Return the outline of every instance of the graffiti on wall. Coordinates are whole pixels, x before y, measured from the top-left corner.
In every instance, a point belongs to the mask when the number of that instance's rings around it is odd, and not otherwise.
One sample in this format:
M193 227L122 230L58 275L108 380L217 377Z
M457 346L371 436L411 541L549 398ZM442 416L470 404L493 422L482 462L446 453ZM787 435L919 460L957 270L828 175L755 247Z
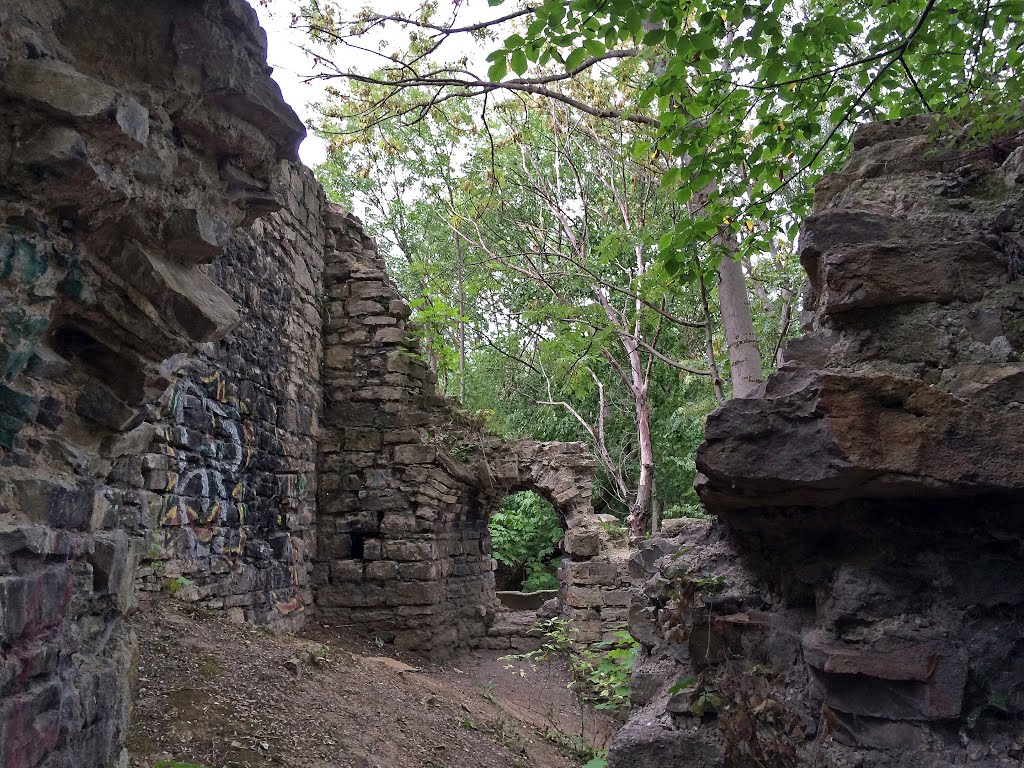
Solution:
M222 528L238 529L237 541L225 543L221 553L240 553L244 545L246 518L246 475L253 463L256 453L256 437L253 423L238 418L239 409L226 409L226 389L224 375L218 370L199 379L201 388L188 381L176 389L169 403L164 449L170 463L167 478L164 507L160 522L163 527L190 526L197 540L208 545ZM200 423L195 415L186 413L186 403L190 410L200 411L205 424ZM195 391L192 395L182 389Z
M275 442L277 430L274 407L247 401L240 393L240 387L217 368L207 375L193 373L182 378L164 403L162 431L155 447L166 469L159 486L154 488L162 497L149 558L160 562L165 585L171 573L186 573L201 580L211 567L210 557L235 574L238 590L264 593L271 609L284 616L303 609L303 599L295 587L306 583L306 555L302 532L305 522L292 518L311 489L306 473L293 471Z

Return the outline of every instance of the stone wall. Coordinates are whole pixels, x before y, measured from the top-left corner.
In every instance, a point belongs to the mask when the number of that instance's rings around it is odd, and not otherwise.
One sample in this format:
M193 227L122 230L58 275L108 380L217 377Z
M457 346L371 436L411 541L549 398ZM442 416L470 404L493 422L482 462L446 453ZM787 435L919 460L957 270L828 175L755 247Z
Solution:
M629 571L629 549L626 542L626 531L617 523L601 531L599 553L589 557L578 555L563 558L558 573L559 589L539 593L497 592L499 603L488 617L485 636L473 642L484 649L522 651L538 648L544 639L538 628L538 622L556 618L569 622L569 629L575 642L585 644L616 639L617 633L627 630L631 596L632 577ZM544 596L554 593L535 610L526 606L535 602L535 596Z
M632 568L639 587L630 627L643 646L634 679L638 710L613 743L611 766L874 766L878 768L937 768L954 765L1020 766L1024 715L1024 589L1016 575L1024 571L1024 469L1015 450L1024 435L1024 337L1021 324L1024 284L1019 278L1024 241L1024 136L1007 135L986 146L934 143L932 121L916 119L858 129L846 169L822 181L801 236L801 260L808 274L803 336L788 346L784 364L756 397L728 402L708 419L705 442L698 454L698 492L717 520L673 540L655 539L633 558Z
M142 590L168 589L174 596L212 609L226 609L232 617L295 629L312 598L308 580L316 490L316 435L321 396L320 380L323 247L323 191L308 169L285 163L278 181L285 208L236 233L209 275L239 306L240 319L236 329L222 340L201 346L164 398L153 444L141 455L123 457L119 477L134 488L144 488L138 533L147 537L139 579Z
M152 435L150 403L157 401L174 376L174 354L220 337L238 321L236 306L202 266L217 257L234 227L282 206L272 190L281 159L291 159L304 130L266 73L265 39L250 8L242 0L178 2L162 0L127 6L95 0L58 0L34 3L0 2L0 282L0 764L7 768L89 768L121 764L134 640L125 618L133 603L133 566L139 551L126 529L137 524L141 494L118 490L119 457L140 453Z
M579 565L565 564L569 577L584 575L583 563L602 554L602 532L590 503L593 458L579 444L510 443L488 437L435 393L435 379L419 354L415 333L406 325L410 311L385 273L383 261L354 218L336 208L325 214L329 233L324 280L331 303L325 331L324 410L320 447L316 603L321 618L366 626L399 646L439 654L479 643L496 614L488 518L506 496L519 490L535 490L554 504L566 526L565 553ZM600 607L586 600L567 608L584 619L586 636L600 634Z

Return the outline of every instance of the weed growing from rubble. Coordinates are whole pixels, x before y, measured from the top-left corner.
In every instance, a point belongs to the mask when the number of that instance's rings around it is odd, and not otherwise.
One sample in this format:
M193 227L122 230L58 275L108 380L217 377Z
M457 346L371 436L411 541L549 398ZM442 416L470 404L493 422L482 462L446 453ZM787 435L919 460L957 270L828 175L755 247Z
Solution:
M568 734L556 727L545 728L539 735L575 753L586 762L585 768L605 768L607 750L589 743L582 733L587 709L604 711L623 718L629 710L629 680L639 644L626 632L616 632L613 638L588 646L581 645L575 639L576 631L566 620L554 618L537 622L532 631L543 636L543 643L537 650L501 657L509 663L506 667L524 676L527 672L521 667L517 670L514 662L527 662L534 670L539 662L549 663L562 658L568 663L570 675L569 687L576 696L581 714L581 733L577 736Z
M571 680L569 685L582 705L598 710L622 714L629 709L629 680L639 644L625 631L616 632L613 638L587 646L576 643L576 631L566 620L555 618L537 622L533 631L543 636L543 643L538 649L520 654L501 657L508 661L549 662L557 658L564 658L568 662Z

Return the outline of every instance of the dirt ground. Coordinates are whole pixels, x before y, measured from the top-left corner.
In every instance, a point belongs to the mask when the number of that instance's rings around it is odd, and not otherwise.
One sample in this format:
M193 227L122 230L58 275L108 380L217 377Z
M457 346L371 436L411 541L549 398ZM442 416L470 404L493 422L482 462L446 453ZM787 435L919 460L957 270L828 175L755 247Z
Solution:
M497 651L468 653L442 665L377 646L374 639L314 624L300 635L278 635L196 611L162 596L145 596L135 622L140 644L139 679L128 743L133 768L152 768L165 760L211 768L517 768L577 768L584 763L582 745L605 745L614 727L608 719L579 711L563 666L509 663Z

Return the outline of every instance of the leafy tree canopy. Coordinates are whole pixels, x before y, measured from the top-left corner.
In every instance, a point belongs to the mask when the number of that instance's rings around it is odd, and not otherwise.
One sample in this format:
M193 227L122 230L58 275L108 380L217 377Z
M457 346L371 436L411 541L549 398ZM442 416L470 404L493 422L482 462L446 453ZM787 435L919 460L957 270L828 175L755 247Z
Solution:
M1024 83L1020 72L1024 51L1024 0L754 0L724 4L693 0L553 0L516 6L493 0L494 17L474 23L459 22L460 3L444 18L432 0L410 15L363 12L350 20L332 3L313 0L300 15L316 39L335 47L360 44L369 33L397 24L410 32L408 49L391 53L387 64L371 75L349 72L341 65L326 74L382 85L386 92L349 100L349 114L369 123L396 116L412 121L449 99L472 96L487 98L500 91L548 96L590 113L654 128L635 139L633 151L661 161L664 185L694 210L660 238L660 252L671 271L685 272L692 263L691 252L725 231L739 237L740 252L763 252L776 232L794 230L809 207L812 180L842 158L855 123L934 111L994 133L1018 114ZM491 41L485 72L476 70L466 55L454 62L443 61L444 44L460 36ZM618 90L589 89L586 80L614 78ZM394 94L413 87L423 88L418 100L393 100Z

